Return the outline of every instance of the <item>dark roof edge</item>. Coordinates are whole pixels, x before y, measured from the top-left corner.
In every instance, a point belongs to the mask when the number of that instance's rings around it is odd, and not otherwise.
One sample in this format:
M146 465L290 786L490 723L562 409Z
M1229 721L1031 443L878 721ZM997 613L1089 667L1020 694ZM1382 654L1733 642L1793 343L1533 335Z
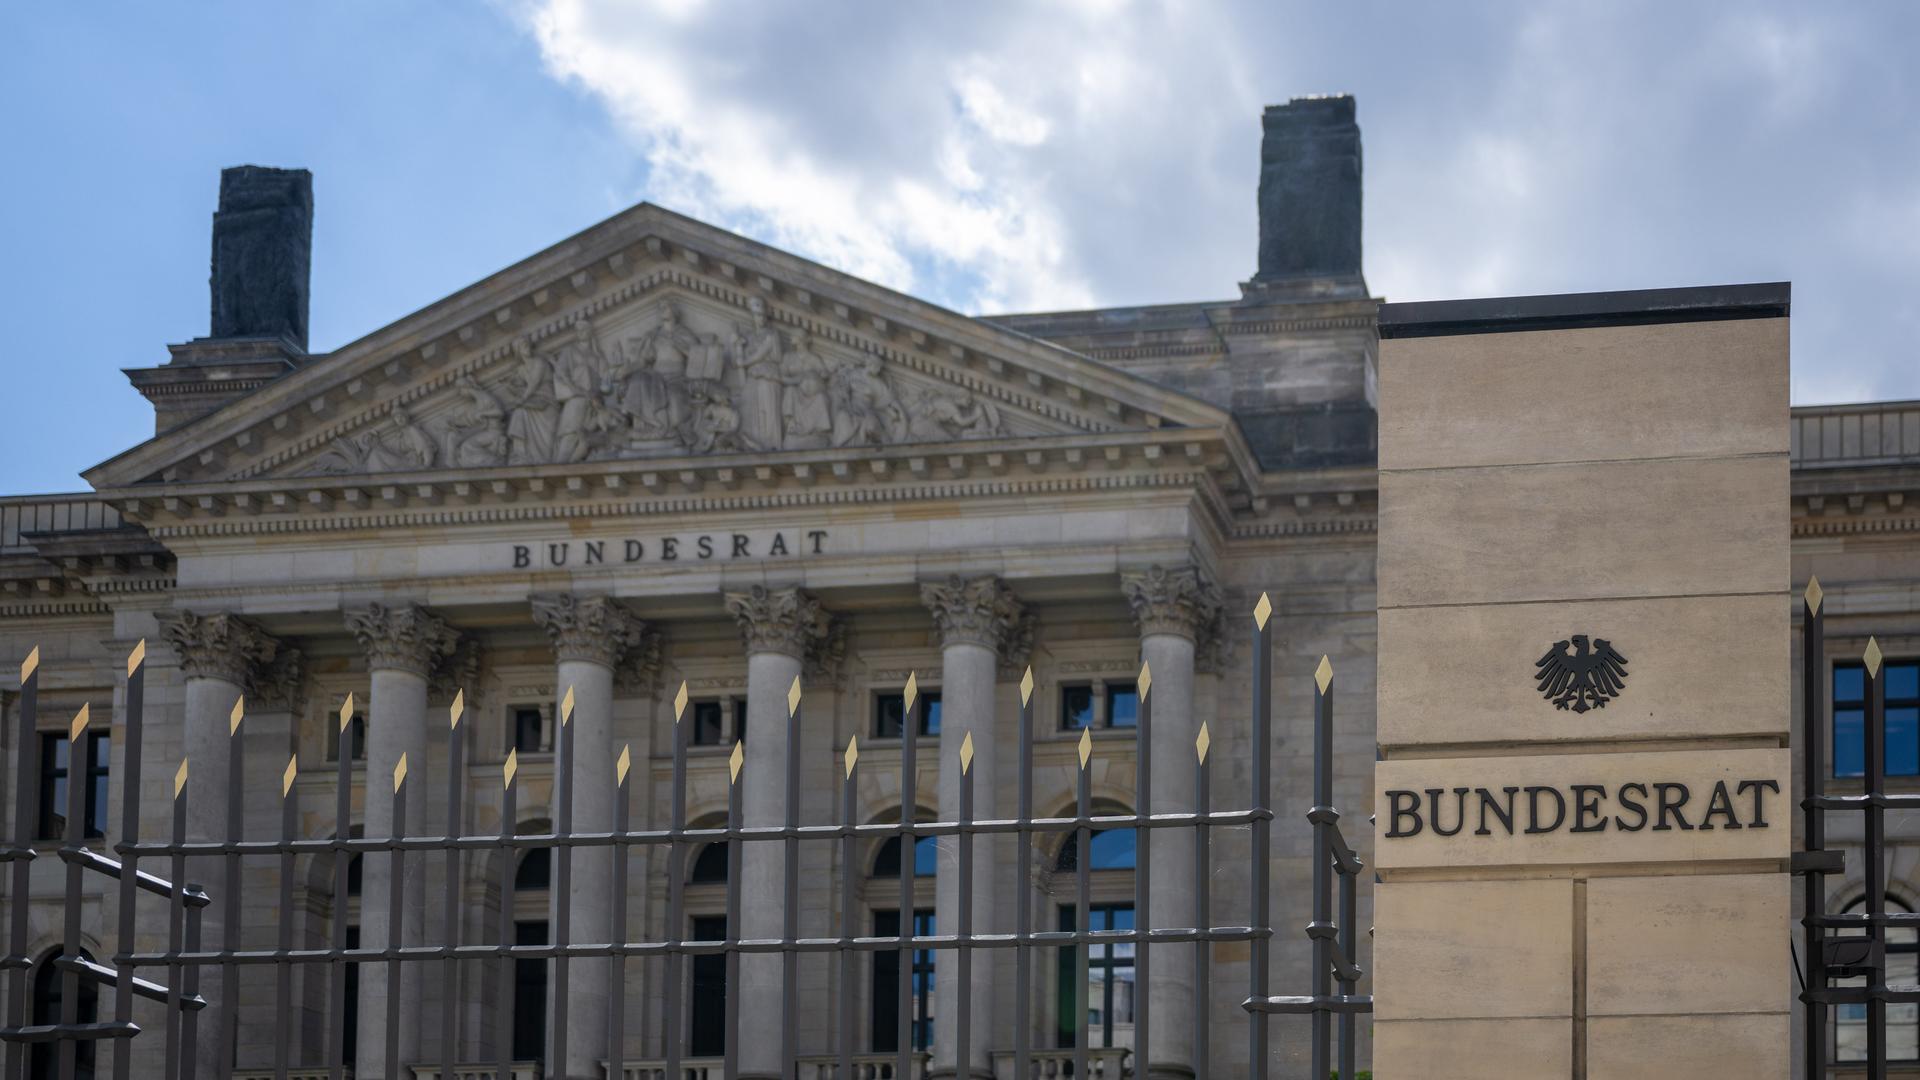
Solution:
M1780 318L1789 316L1791 282L1762 283L1382 304L1379 309L1379 331L1382 339L1741 319Z

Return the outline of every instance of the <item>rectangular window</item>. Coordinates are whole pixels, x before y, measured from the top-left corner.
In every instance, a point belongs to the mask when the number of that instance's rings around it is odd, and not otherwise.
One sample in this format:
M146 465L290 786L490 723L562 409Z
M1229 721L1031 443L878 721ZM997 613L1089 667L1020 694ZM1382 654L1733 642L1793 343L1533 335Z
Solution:
M546 1031L549 960L525 958L514 960L515 992L512 1015L512 1051L515 1061L539 1060L545 1052L544 1039ZM549 945L549 928L546 920L514 922L515 945Z
M1061 688L1061 726L1063 730L1075 730L1091 726L1094 721L1094 694L1092 685L1067 685Z
M1076 954L1073 946L1059 948L1057 1020L1057 1046L1069 1049L1075 1045L1077 1010L1085 1005L1087 1020L1088 1044L1090 1048L1134 1047L1134 943L1105 943L1089 946L1087 986L1076 988ZM1134 909L1131 903L1090 905L1088 930L1131 930L1134 926ZM1059 909L1058 930L1075 930L1075 907L1063 904Z
M899 1025L899 953L895 950L877 950L872 953L872 991L870 1012L873 1052L893 1052L898 1049ZM932 949L916 949L913 953L910 990L911 1026L911 1048L920 1052L932 1047L934 1020L933 1004L935 969L935 955ZM900 924L898 910L876 910L874 914L874 935L879 938L898 935ZM912 934L918 938L935 934L935 915L931 909L916 909L913 914Z
M38 835L40 839L58 840L65 838L70 762L69 738L64 734L42 733L40 737L40 755ZM103 838L103 824L107 816L107 799L110 758L110 735L102 730L87 734L89 755L86 772L85 813L84 832L86 838Z
M1096 687L1086 684L1070 685L1061 687L1061 729L1076 730L1096 725L1105 728L1137 728L1139 701L1136 684L1132 682L1105 683L1099 699L1104 706L1104 717L1095 719Z
M695 954L691 960L691 974L688 1051L691 1055L717 1057L726 1053L725 1009L727 994L725 957L720 954ZM695 916L692 920L690 941L724 941L728 935L725 916Z
M509 748L521 754L551 752L552 746L545 716L540 706L519 705L510 707Z
M364 761L366 756L365 733L365 719L363 713L356 712L349 721L348 741L351 748L351 761ZM329 725L326 740L326 761L338 762L339 739L337 730ZM330 722L337 717L337 710L326 714Z
M1882 668L1886 725L1886 776L1920 776L1920 660L1887 661ZM1863 777L1865 770L1865 718L1867 709L1865 667L1859 662L1847 662L1834 665L1832 692L1832 764L1834 777Z
M713 746L728 745L744 737L746 723L747 703L744 698L735 698L731 702L733 734L729 738L726 722L729 702L718 699L697 700L690 703L688 715L693 726L689 732L689 746Z
M1111 683L1106 685L1107 726L1111 728L1136 728L1138 723L1139 699L1135 682Z
M880 693L875 696L874 721L874 737L885 739L902 738L905 709L905 693ZM914 711L917 719L917 735L936 735L940 732L941 696L940 691L922 691L917 694Z

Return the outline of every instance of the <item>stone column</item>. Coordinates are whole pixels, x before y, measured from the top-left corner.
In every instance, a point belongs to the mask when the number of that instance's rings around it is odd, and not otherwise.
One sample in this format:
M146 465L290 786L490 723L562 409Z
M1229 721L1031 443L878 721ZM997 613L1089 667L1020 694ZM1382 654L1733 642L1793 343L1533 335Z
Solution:
M612 710L615 669L640 645L645 625L611 598L552 594L532 597L533 618L547 631L556 653L555 724L562 720L562 705L569 689L573 690L573 757L570 775L556 776L555 814L564 791L572 792L572 831L608 833L612 828L615 791ZM568 997L566 1061L550 1061L548 1075L558 1080L599 1080L608 1030L608 962L603 958L570 960L567 985L552 988ZM610 897L612 862L609 849L580 847L573 852L568 895L553 894L552 903L569 905L569 937L574 942L604 942L612 940ZM558 927L557 910L550 915L550 926ZM563 733L555 727L556 752Z
M1001 816L994 764L997 754L994 702L997 672L1003 657L1016 666L1023 664L1031 642L1031 616L1000 579L991 576L963 579L956 575L943 582L922 583L921 594L942 636L942 720L938 749L939 820L957 820L960 812L960 746L971 731L975 750L971 765L974 820ZM993 1029L993 952L975 951L969 998L968 1072L970 1077L990 1077L997 1033ZM943 951L936 961L935 1031L931 1073L950 1077L958 1072L957 1018L961 992L956 953ZM973 838L974 869L971 893L971 930L978 933L1003 929L996 900L1002 846L996 836ZM942 934L958 933L961 896L956 868L957 840L943 838L936 885L935 930ZM903 874L912 864L911 854L902 852Z
M1152 803L1147 809L1155 813L1191 812L1194 807L1195 740L1199 723L1192 713L1196 646L1217 634L1223 604L1219 591L1196 567L1153 567L1143 572L1123 574L1121 583L1140 633L1142 658L1151 670L1152 729L1150 734ZM1207 1050L1193 1046L1192 1029L1197 990L1192 948L1183 946L1158 950L1151 958L1149 983L1144 989L1150 1000L1149 1059L1142 1074L1150 1080L1176 1080L1194 1075L1194 1055ZM1152 840L1152 875L1149 885L1150 919L1154 927L1186 927L1194 925L1192 870L1195 838L1187 829L1156 830Z
M365 651L370 681L366 726L367 758L363 816L364 836L377 839L391 835L394 823L393 774L403 754L410 770L405 789L407 832L423 836L428 798L427 744L427 686L432 671L458 646L458 632L416 604L374 605L345 611L345 623ZM398 1032L402 1075L420 1056L423 973L420 963L401 964L399 987L389 986L385 964L362 965L355 1077L376 1080L403 1080L385 1073L388 997L398 995ZM414 852L407 859L400 927L390 926L389 914L393 883L388 854L381 852L362 855L361 942L363 948L424 944L426 857Z
M827 640L831 620L812 596L797 588L770 590L758 585L747 592L725 594L725 605L739 624L748 661L748 709L743 771L742 814L746 826L781 825L785 821L786 804L788 691L803 671L807 655ZM782 960L778 954L748 954L741 957L739 1075L768 1078L781 1076L779 1023L782 1001ZM742 852L741 907L744 938L778 938L784 931L784 868L782 844L770 841L747 843Z
M185 684L184 743L189 764L187 789L187 837L189 841L223 841L228 839L227 808L239 778L230 776L231 715L236 702L253 687L258 673L280 652L280 642L240 616L224 613L201 615L182 611L159 616L161 633L179 657ZM209 1004L200 1014L197 1078L219 1076L223 1049L234 1044L232 1033L221 1030L221 978L217 969L207 969L199 980L200 991ZM214 899L202 916L203 947L220 948L225 930L222 860L216 857L189 860L187 879L206 888Z

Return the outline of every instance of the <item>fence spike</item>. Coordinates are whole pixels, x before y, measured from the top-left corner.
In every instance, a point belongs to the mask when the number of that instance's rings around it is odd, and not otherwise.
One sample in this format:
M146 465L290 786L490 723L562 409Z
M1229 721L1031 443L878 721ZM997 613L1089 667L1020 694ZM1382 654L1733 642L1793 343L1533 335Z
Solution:
M71 724L69 746L77 746L80 738L90 723L90 704L84 702Z
M575 706L575 687L570 685L565 693L561 706L561 725L565 726L570 722Z
M1152 677L1149 663L1144 659L1136 683L1139 699L1143 702L1148 699L1152 681Z
M796 714L802 697L801 678L796 675L791 684L787 696L787 701L790 717Z
M144 661L146 654L146 643L144 638L139 640L129 655L127 661L127 674L130 678L139 668Z
M400 791L408 771L408 757L404 751L400 756L396 764L393 775L393 787L396 794Z
M23 684L33 675L39 665L40 659L40 650L36 644L22 663L20 671L20 680Z
M683 679L674 698L674 721L676 725L682 720L689 701L688 683Z
M1808 583L1804 591L1804 598L1810 612L1815 614L1819 613L1824 592L1817 579L1817 575L1810 575Z
M229 731L230 737L236 733L244 716L244 694L236 700L231 710L229 718L230 726Z
M851 735L843 757L846 777L851 778L859 756L857 740L857 735Z
M1083 728L1081 737L1078 746L1078 755L1081 767L1083 771L1088 765L1092 752L1091 728Z
M297 753L291 756L283 775L283 799L289 795L297 774Z
M729 757L730 783L737 782L744 760L742 741L737 740Z
M1883 659L1883 653L1877 642L1877 637L1870 637L1869 641L1863 654L1863 659L1869 675L1877 678Z
M503 788L511 788L518 768L517 755L517 749L510 750L503 769Z
M339 720L339 729L344 732L350 724L354 710L354 693L349 692L341 706L338 716Z
M1196 737L1195 744L1198 762L1205 763L1210 746L1210 735L1207 722L1203 720Z
M1330 685L1333 675L1333 671L1328 657L1324 655L1315 671L1314 676L1315 681L1321 693L1325 693Z
M918 695L917 672L910 672L904 690L903 713L910 714ZM903 716L903 726L906 721Z
M457 728L463 716L465 710L464 697L464 688L458 690L450 708L450 729Z
M1273 606L1268 593L1263 591L1253 609L1253 613L1257 628L1263 630L1265 629L1272 613Z
M630 744L624 746L616 763L616 786L624 785L629 772L631 759Z
M1034 685L1034 681L1032 667L1028 664L1019 685L1021 693L1021 703L1023 707L1029 704Z
M967 774L974 756L974 747L970 729L964 735L959 752L959 757L962 776Z
M181 796L188 778L189 770L189 759L183 757L174 779L174 796L177 800Z

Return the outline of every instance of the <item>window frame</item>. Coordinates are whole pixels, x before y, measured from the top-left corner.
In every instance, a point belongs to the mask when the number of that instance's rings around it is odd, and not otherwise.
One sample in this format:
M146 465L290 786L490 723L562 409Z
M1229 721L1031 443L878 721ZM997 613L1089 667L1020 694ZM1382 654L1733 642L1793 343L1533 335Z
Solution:
M747 723L747 699L739 695L722 695L692 699L688 704L689 713L685 722L690 723L687 745L689 749L719 747L729 747L734 743L744 739ZM701 722L698 717L699 710L709 706L718 710L716 736L711 742L701 738Z
M1837 1005L1829 1008L1826 1029L1822 1036L1827 1039L1829 1062L1837 1066L1849 1066L1866 1063L1866 1056L1842 1059L1839 1038L1842 1010L1865 1009L1866 1005ZM1898 1023L1913 1030L1914 1057L1892 1057L1890 1038L1888 1064L1899 1066L1909 1066L1920 1062L1920 1006L1916 1006L1914 1018L1907 1021L1888 1020L1887 1027L1890 1035ZM1916 970L1920 970L1920 931L1905 929L1912 938L1900 941L1887 941L1884 948L1889 957L1896 955L1915 955ZM1889 911L1911 912L1915 908L1901 897L1890 892L1885 895L1885 903ZM1856 897L1842 909L1844 914L1865 910L1866 896ZM1863 936L1864 928L1857 931L1848 928L1837 932L1835 936ZM1841 980L1840 985L1859 985L1858 980Z
M1831 662L1826 698L1828 718L1828 774L1835 781L1858 781L1864 779L1865 715L1868 704L1864 696L1864 663L1858 660L1838 659ZM1887 714L1897 709L1920 709L1920 658L1902 657L1883 660L1882 677L1886 681L1893 668L1916 668L1916 694L1912 696L1885 696L1884 706ZM1848 756L1862 760L1863 768L1861 772L1843 772L1840 767L1843 749L1841 716L1843 712L1859 714L1856 728L1851 720L1848 725L1859 742L1856 747L1849 747ZM1915 767L1910 771L1886 771L1887 778L1901 780L1920 779L1920 723L1915 723L1913 757ZM1860 673L1862 697L1841 697L1840 685L1843 673ZM1890 745L1888 759L1893 757Z
M550 706L540 702L523 703L510 703L505 707L504 744L503 752L515 751L522 756L554 753L554 725ZM521 715L526 712L537 712L540 726L537 748L521 748L519 737Z
M905 720L903 716L898 730L889 731L886 725L891 723L884 714L885 703L898 699L904 714L905 693L903 688L896 690L876 689L871 693L870 724L871 736L875 741L902 741ZM938 736L942 697L941 687L918 688L914 705L917 739Z
M39 765L37 772L35 835L39 842L58 842L66 839L66 792L56 794L58 783L70 781L72 769L72 747L68 745L67 765L58 765L58 746L69 744L69 733L57 730L40 730L38 734ZM110 814L111 731L90 729L85 734L89 748L85 780L87 787L83 812L83 839L104 839L105 818Z
M367 761L366 718L364 708L355 711L349 721L351 736L352 763L362 765ZM339 760L339 746L338 729L330 723L323 725L324 762L337 764ZM327 716L337 718L338 705Z

